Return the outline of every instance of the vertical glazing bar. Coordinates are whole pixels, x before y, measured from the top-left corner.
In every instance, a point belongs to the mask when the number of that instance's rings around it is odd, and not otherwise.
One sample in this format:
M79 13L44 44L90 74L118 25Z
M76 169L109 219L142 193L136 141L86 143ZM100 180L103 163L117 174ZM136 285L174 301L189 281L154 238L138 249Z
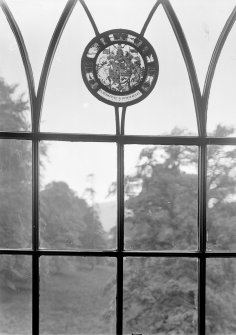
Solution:
M126 111L126 107L123 107L122 110L121 125L121 134L124 135L125 131L125 121Z
M116 129L116 135L119 135L120 133L120 127L119 112L119 107L115 107L115 115Z
M200 257L198 267L198 272L199 276L198 281L199 297L198 302L198 334L201 335L205 335L205 305L206 297L205 299L206 293L206 287L205 289L206 281L206 258L204 257Z
M33 145L33 161L32 168L33 178L32 189L33 193L32 197L33 201L32 206L33 215L32 216L33 222L32 229L33 255L32 262L33 260L32 271L32 304L33 308L32 313L32 330L33 335L39 335L39 257L37 252L39 245L38 215L39 211L38 205L39 185L39 166L38 139L34 136Z
M207 165L206 167L207 159L207 150L205 145L202 145L199 149L199 215L198 219L199 223L199 250L201 254L199 258L198 273L198 335L205 335L205 314L206 292L206 260L205 256L206 248L206 191L207 175L206 171Z
M33 259L33 283L32 288L33 292L32 297L33 301L32 320L32 334L34 335L38 335L39 333L39 258L37 254L35 253L34 252Z
M124 145L118 141L117 146L117 199L118 203L117 222L117 250L118 248L117 255L117 325L116 329L117 331L117 335L122 335L123 315L123 255L122 253L124 249Z
M207 149L205 144L204 144L200 146L199 151L199 250L203 253L205 253L206 249L206 202L207 194L206 196L207 175Z

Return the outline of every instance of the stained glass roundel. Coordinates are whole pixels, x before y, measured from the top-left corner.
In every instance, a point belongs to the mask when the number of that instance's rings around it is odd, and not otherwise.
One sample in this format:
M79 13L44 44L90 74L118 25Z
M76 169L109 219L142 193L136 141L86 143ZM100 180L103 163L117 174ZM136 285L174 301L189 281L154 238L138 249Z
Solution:
M81 66L83 79L90 92L100 100L108 104L116 106L126 106L134 104L144 99L153 89L156 83L158 77L159 69L158 59L154 50L150 43L143 37L133 31L121 29L116 29L105 32L94 38L86 47L82 57Z

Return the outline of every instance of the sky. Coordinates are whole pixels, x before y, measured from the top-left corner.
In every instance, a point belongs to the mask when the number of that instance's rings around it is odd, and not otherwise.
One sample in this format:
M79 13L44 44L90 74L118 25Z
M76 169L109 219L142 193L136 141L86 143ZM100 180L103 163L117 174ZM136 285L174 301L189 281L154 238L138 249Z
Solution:
M88 91L81 77L80 62L85 47L95 35L91 25L81 5L78 1L69 19L57 49L48 79L41 119L41 131L82 133L115 134L115 119L114 108L99 101ZM197 126L191 89L187 72L179 46L163 8L158 8L151 21L144 36L153 45L159 61L160 71L156 86L150 95L144 100L136 105L128 107L127 112L125 133L135 135L168 135L175 126L185 129L193 135L197 135ZM109 201L107 194L109 186L116 178L116 144L96 143L57 143L51 142L48 146L48 157L44 165L42 186L53 180L64 180L82 197L86 188L92 184L96 192L95 202ZM172 5L180 21L192 54L201 89L202 90L211 56L220 33L235 4L235 0L171 0ZM37 87L47 49L56 24L65 5L66 0L8 0L6 1L18 24L24 39L32 66L36 87ZM235 90L236 72L236 29L234 25L220 57L212 87L208 115L208 131L212 131L218 123L236 126L235 110L236 100ZM117 27L139 32L156 0L86 0L87 5L93 16L100 33ZM26 100L28 96L26 79L18 48L4 14L0 11L0 75L10 84L18 84L18 93L25 92ZM126 149L125 164L126 173L132 172L137 161L141 146L130 146Z

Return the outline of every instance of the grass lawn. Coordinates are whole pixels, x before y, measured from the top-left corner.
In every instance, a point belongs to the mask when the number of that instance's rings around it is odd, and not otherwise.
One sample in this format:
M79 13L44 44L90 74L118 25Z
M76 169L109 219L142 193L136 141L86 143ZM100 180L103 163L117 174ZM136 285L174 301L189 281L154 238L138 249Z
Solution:
M104 287L115 273L114 268L106 266L96 266L93 270L83 269L66 273L54 275L50 274L40 284L40 334L47 335L55 334L59 335L66 334L112 334L115 322L113 318L107 318L104 314L111 306L115 299L104 292ZM13 290L0 288L0 335L10 334L15 335L22 334L26 335L31 333L31 294L30 290Z

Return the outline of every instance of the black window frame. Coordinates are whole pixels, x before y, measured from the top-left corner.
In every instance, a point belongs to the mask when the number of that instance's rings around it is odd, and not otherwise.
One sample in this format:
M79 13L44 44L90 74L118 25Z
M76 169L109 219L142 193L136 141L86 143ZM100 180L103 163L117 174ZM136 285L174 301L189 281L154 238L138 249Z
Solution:
M227 138L209 137L206 130L207 109L211 86L214 74L220 54L230 31L236 19L236 6L233 10L221 32L210 61L203 92L201 93L193 61L189 47L180 23L169 0L157 0L139 34L143 36L154 13L159 6L163 6L178 41L188 73L194 101L198 127L199 136L133 136L124 134L126 108L115 107L116 134L112 135L79 134L69 133L54 133L40 132L39 127L44 94L50 69L56 49L65 26L76 4L81 4L85 10L96 34L98 34L98 29L92 16L83 0L68 0L55 29L46 55L37 92L35 88L33 74L26 47L18 25L5 1L1 1L0 5L9 23L19 47L26 74L28 84L32 119L32 131L26 132L0 132L0 139L29 140L32 144L32 249L6 249L0 249L0 254L15 255L32 255L32 335L39 335L39 260L41 256L62 256L113 257L117 258L117 334L122 334L123 304L123 261L125 257L190 257L198 260L198 335L205 335L205 329L206 277L206 259L211 258L236 258L236 252L215 252L206 250L206 205L207 197L206 193L207 177L207 147L213 145L236 145L236 137ZM118 205L117 216L117 250L97 251L83 251L43 250L39 248L39 143L44 140L51 141L95 142L104 142L117 143L117 201ZM180 145L197 146L199 150L198 183L198 250L194 251L129 251L124 249L124 147L129 144L156 145Z

